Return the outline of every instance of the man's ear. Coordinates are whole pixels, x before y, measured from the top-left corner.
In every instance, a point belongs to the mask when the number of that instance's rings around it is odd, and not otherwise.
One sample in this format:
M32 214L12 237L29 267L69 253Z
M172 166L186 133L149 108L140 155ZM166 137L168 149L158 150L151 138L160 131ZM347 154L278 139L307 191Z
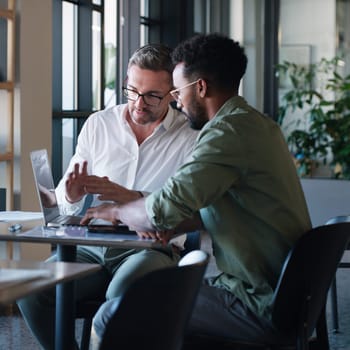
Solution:
M198 82L198 89L200 97L204 98L206 96L207 92L208 86L207 82L203 79L200 79Z

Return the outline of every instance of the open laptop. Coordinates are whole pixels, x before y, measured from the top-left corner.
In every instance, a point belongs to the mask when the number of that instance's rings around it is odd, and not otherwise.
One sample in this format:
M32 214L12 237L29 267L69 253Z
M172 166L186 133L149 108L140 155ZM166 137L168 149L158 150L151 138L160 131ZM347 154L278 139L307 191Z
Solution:
M30 155L36 187L41 208L46 226L56 226L58 227L64 225L80 225L81 216L67 215L61 215L57 201L51 167L49 161L47 151L45 148L40 150L31 151Z
M40 150L31 151L30 155L36 187L41 208L46 226L57 227L70 225L81 226L80 221L83 216L73 215L61 215L57 201L51 167L49 161L47 151L45 148ZM99 233L130 233L135 234L134 230L130 232L128 227L124 225L113 226L112 223L97 219L91 221L88 226L89 231Z

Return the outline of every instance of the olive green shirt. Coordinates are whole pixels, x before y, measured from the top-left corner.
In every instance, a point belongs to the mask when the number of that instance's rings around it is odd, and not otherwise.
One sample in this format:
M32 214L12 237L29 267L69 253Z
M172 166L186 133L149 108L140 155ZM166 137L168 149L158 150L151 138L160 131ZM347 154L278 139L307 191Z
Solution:
M153 225L160 229L173 229L185 219L192 217L194 213L199 211L205 227L212 239L213 249L218 269L223 272L212 282L215 286L226 289L241 299L252 310L258 314L269 318L272 296L286 255L297 238L311 227L309 215L300 182L288 148L278 125L270 118L263 115L248 105L242 97L237 96L228 100L211 120L204 126L199 135L193 153L193 161L183 165L173 177L169 179L163 187L149 196L146 200L147 214Z

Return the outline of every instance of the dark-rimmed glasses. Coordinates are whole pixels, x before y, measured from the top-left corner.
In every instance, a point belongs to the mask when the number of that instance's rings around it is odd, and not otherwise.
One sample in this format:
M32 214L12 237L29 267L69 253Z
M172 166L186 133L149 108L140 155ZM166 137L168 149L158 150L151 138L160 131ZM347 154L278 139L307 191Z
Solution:
M141 94L136 91L132 89L128 89L127 87L122 87L122 90L124 95L128 100L136 102L140 96L143 100L146 105L154 107L158 107L163 99L164 99L169 92L164 95L163 97L154 95L150 93L142 94Z

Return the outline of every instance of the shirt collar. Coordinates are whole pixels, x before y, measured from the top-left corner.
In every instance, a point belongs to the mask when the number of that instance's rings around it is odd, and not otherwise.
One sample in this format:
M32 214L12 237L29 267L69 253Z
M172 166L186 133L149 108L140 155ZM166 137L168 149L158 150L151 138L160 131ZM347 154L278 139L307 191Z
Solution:
M232 114L233 111L239 109L244 109L246 110L248 106L247 103L243 97L236 95L227 100L221 107L217 112L214 118L212 119L214 119L223 115Z
M170 105L169 105L167 113L165 117L162 122L158 125L154 131L154 132L161 128L161 127L165 129L166 130L168 130L174 122L176 117L176 112L174 108ZM128 111L128 104L125 104L125 106L122 115L124 122L127 125L129 125L126 119L126 118Z

